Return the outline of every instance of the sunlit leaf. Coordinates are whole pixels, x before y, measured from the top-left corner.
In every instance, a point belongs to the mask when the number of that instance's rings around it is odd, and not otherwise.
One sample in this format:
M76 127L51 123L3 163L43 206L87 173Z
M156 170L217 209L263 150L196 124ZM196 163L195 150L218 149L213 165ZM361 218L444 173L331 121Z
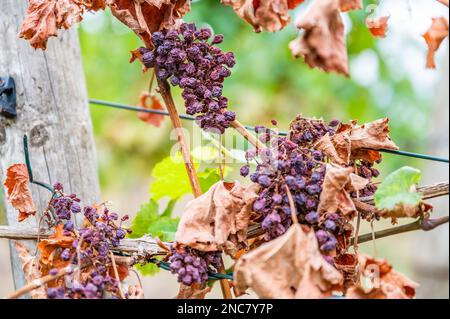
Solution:
M410 167L405 166L395 171L386 177L382 183L379 186L374 196L374 199L376 207L383 210L389 210L394 209L396 205L403 204L413 206L415 206L419 204L421 200L421 195L414 191L414 186L420 181L421 175L420 170Z

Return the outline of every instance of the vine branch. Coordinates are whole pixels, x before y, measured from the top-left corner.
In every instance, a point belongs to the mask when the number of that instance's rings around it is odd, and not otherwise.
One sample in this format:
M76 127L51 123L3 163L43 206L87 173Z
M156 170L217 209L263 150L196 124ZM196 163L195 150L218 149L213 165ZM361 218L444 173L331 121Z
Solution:
M414 222L407 224L378 231L373 234L371 233L361 235L357 237L357 242L362 243L385 237L412 231L417 230L421 230L428 231L434 229L439 226L449 222L449 216L433 219L419 219ZM355 238L351 238L351 244L354 244Z
M176 132L177 136L178 143L186 169L193 192L195 197L201 196L202 192L198 178L193 163L192 157L190 153L189 145L183 132L183 127L174 102L171 93L169 84L164 80L157 78L158 85L159 87L159 91L166 105L173 126Z
M158 84L160 93L165 103L174 128L176 132L179 146L183 159L192 189L194 196L198 197L202 195L202 190L198 179L190 152L189 145L183 132L183 129L179 115L172 97L170 87L167 81L156 77ZM228 280L221 280L220 283L224 299L230 299L232 298L230 286ZM223 259L221 260L223 265Z

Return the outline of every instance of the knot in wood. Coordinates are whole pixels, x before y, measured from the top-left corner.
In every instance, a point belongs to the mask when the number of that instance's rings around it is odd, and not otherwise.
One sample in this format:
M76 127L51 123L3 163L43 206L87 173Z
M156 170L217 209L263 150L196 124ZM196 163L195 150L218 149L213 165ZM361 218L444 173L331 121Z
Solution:
M33 146L38 147L44 145L49 139L49 135L45 125L41 124L38 124L31 129L30 134L30 144Z

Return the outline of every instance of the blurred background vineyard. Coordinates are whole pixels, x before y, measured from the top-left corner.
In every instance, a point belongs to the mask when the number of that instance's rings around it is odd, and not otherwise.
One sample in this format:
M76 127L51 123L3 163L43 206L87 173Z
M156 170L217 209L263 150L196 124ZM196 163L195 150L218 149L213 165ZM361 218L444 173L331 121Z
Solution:
M433 134L443 135L448 144L448 122L440 122L444 127L434 125L442 112L448 112L448 90L441 83L448 80L448 41L444 42L437 56L438 70L425 70L426 45L421 36L431 23L431 17L445 15L448 19L448 11L439 4L426 0L364 1L366 7L371 3L378 4L376 15L390 14L390 24L387 39L375 40L364 25L364 20L370 12L352 12L345 15L351 78L309 69L301 60L293 60L287 45L297 34L293 23L280 32L255 34L251 28L237 17L231 8L221 6L218 0L201 0L192 2L192 11L184 19L212 28L214 32L224 34L225 40L221 46L225 51L234 51L237 61L232 77L226 81L224 94L230 99L230 109L236 112L239 120L248 125L262 124L270 126L270 119L277 119L279 130L287 130L290 120L300 113L308 117L322 117L327 121L335 118L345 121L355 118L364 123L384 116L391 119L392 138L404 150L448 156L448 146L435 147ZM168 154L176 142L169 139L171 125L167 118L159 129L140 121L135 113L92 105L91 111L97 148L98 164L103 200L112 200L116 210L133 216L142 204L148 201L152 167ZM134 105L138 103L140 93L148 89L150 74L144 74L139 63L129 64L130 51L141 45L136 36L112 17L109 11L88 14L79 29L79 33L89 97ZM421 282L415 255L426 253L417 249L418 242L431 240L430 233L420 234L405 234L377 241L375 247L370 243L361 246L361 250L386 258L400 271ZM383 174L405 165L421 168L426 176L425 182L430 183L448 179L448 165L427 166L428 162L386 154L380 168ZM448 297L448 224L437 238L444 247L444 256L436 250L434 256L443 262L442 279L433 283L433 287L418 292L421 297ZM173 297L178 289L173 276L162 272L158 277L145 278L146 297ZM1 240L0 277L5 284L0 286L1 296L12 289L12 280L3 274L10 272L6 241ZM291 13L294 20L307 7L303 5ZM185 109L176 89L174 95L180 111ZM389 221L375 224L375 230L389 226ZM437 210L437 214L448 214L448 203L444 203L445 212ZM182 202L176 209L178 214L182 212ZM186 122L186 128L192 128L192 124ZM363 231L371 231L366 224ZM235 174L228 178L238 178Z

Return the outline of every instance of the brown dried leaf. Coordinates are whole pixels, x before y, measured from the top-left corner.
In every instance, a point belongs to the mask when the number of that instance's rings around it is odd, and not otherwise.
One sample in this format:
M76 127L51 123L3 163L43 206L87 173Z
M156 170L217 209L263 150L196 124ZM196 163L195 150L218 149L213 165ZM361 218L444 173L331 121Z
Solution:
M328 72L334 72L343 74L348 76L348 59L345 41L344 26L340 11L338 0L315 0L312 4L308 11L296 24L297 28L305 30L304 34L291 42L289 46L292 52L295 57L303 56L307 64L312 68L316 67Z
M190 0L137 0L133 1L127 0L106 0L107 4L109 5L114 16L131 29L142 39L147 47L151 48L154 46L151 42L151 33L164 29L169 28L175 24L176 20L184 16L190 9Z
M165 108L157 97L153 94L146 92L142 92L140 98L140 102L139 106L146 109L155 110L165 110ZM138 117L143 121L151 125L158 127L160 126L164 119L164 115L142 112L138 112Z
M39 270L38 263L36 257L31 255L28 250L24 245L17 241L15 241L14 244L18 254L27 283L31 283L32 281L40 278L41 274ZM47 295L45 289L45 285L31 291L30 295L32 299L47 299Z
M334 259L335 263L335 267L341 272L344 278L344 283L343 285L346 290L349 287L353 286L358 283L359 279L359 268L358 259L357 255L349 253L341 254Z
M302 4L305 0L288 0L288 9L293 10L291 9L295 9L298 5Z
M106 6L105 0L81 0L85 8L88 10L96 11L100 10L104 10Z
M260 32L262 30L270 32L278 31L282 29L289 23L290 19L288 12L289 9L293 9L305 0L221 0L222 4L233 7L234 11L238 14L238 16L253 26L256 32Z
M95 11L106 8L104 0L49 0L45 1L39 0L30 0L25 19L22 23L20 30L19 36L29 41L31 46L37 49L46 49L47 42L50 37L57 36L58 29L67 29L78 23L82 20L82 15L85 9Z
M423 36L428 46L428 50L427 57L426 67L434 69L436 68L435 59L435 53L439 48L444 39L448 36L449 30L449 24L447 19L443 17L438 18L432 18L432 23L428 30Z
M331 136L328 134L325 135L313 146L317 149L321 150L333 163L341 165L349 165L350 160L366 160L372 162L382 159L379 149L389 149L394 150L398 149L397 145L390 139L389 134L390 133L388 124L390 119L385 118L361 125L357 125L357 121L352 121L351 124L344 124L337 130L335 134Z
M377 120L362 125L358 125L354 121L351 128L350 135L352 155L352 159L361 159L370 160L378 157L377 153L372 153L377 150L382 149L399 150L398 146L393 142L389 136L390 131L389 128L389 117ZM368 152L367 148L372 150L372 152Z
M234 284L237 291L243 292L249 287L261 298L322 298L331 295L333 287L341 284L343 279L340 273L334 267L324 260L319 250L317 240L313 231L311 230L305 232L299 224L294 224L285 234L251 251L239 259L236 265L234 275Z
M388 24L389 16L381 16L383 17L373 18L367 18L366 21L366 25L373 36L376 37L384 38L386 35Z
M360 10L364 7L363 6L362 0L339 0L340 4L340 9L343 13L344 12L355 10Z
M320 150L334 163L341 165L348 165L350 161L351 150L350 139L349 134L345 132L330 136L328 133L318 140L314 146L314 148Z
M31 215L35 215L36 211L37 210L32 198L31 192L29 188L29 176L27 168L25 164L14 164L8 167L6 175L6 179L4 185L7 190L7 197L12 206L19 211L18 220L20 223L26 219Z
M346 292L346 297L352 299L410 299L415 297L415 290L419 285L404 275L393 270L391 265L384 259L377 259L360 253L359 260L360 272L362 276L359 284L352 287Z
M185 245L203 251L215 251L224 249L232 255L236 254L234 250L242 245L246 246L246 236L248 224L253 203L257 196L257 185L255 184L248 187L244 187L237 182L233 183L219 182L214 185L203 195L189 202L179 224L175 237L175 243Z
M212 287L207 286L207 287L202 289L199 285L194 285L190 286L180 285L179 294L178 292L177 299L204 299L206 295L207 294L211 291Z
M394 209L390 210L383 210L379 212L380 216L384 218L391 218L392 224L396 224L398 218L403 218L407 217L412 218L416 218L432 211L433 209L433 205L422 201L417 205L409 205L401 203L396 205Z
M345 168L334 165L327 165L327 168L323 184L323 190L320 196L320 199L318 207L318 211L322 214L328 212L335 212L340 211L342 214L352 216L356 211L356 207L347 190L348 189L355 190L359 190L365 187L368 182L363 181L360 177L353 174L353 167L345 167Z
M72 245L74 240L73 236L64 235L63 225L61 223L55 227L55 232L46 239L44 239L38 243L37 247L40 253L40 259L41 273L46 276L52 268L60 269L67 266L71 261L65 261L60 258L60 255L63 249L67 248L72 249Z
M361 190L365 188L369 182L369 180L353 173L351 174L350 175L350 180L348 184L346 186L346 190L350 191L351 192L355 192Z

